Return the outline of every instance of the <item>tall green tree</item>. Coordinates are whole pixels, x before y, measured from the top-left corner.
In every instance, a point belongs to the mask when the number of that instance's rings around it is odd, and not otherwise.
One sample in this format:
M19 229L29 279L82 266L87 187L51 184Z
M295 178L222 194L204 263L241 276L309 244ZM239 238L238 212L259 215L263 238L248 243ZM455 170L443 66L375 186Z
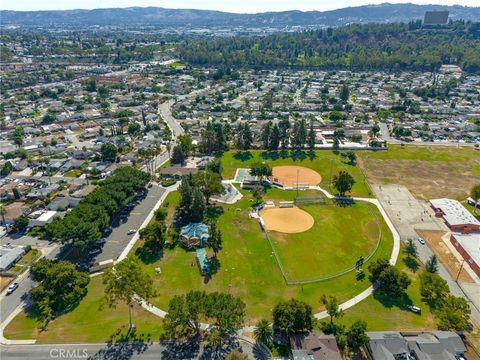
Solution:
M273 310L273 322L275 327L288 334L293 333L298 333L312 330L314 321L313 318L312 308L308 303L294 299L287 301L283 301L276 304Z
M102 158L103 161L107 161L114 162L116 159L118 151L118 149L116 145L112 143L107 142L102 144L100 152L101 152Z
M475 184L470 191L470 195L475 202L474 212L475 212L476 214L478 205L480 202L480 184Z
M329 296L327 297L324 293L321 298L321 302L326 308L326 310L330 318L330 323L333 325L335 319L337 318L337 319L343 316L344 314L343 310L339 308L339 303L338 299L334 296Z
M209 227L209 237L207 243L207 247L211 249L214 253L214 257L216 258L218 253L222 248L222 234L220 230L217 226L215 222L212 222Z
M308 144L310 152L315 150L316 137L316 134L314 128L314 123L312 119L310 122L310 126L308 134Z
M172 164L176 164L183 165L185 161L185 155L180 145L177 145L173 147L171 159Z
M467 330L470 326L469 320L471 311L469 306L465 299L461 297L456 297L451 295L447 295L444 301L443 307L437 312L438 324L439 329L443 330L462 331Z
M404 253L409 257L413 257L413 258L417 257L418 253L417 247L413 240L414 239L409 238L407 241L407 242L404 249Z
M425 270L430 273L437 273L438 271L438 262L437 258L435 254L433 254L427 261L425 264Z
M153 285L153 280L150 275L146 272L140 261L137 257L130 255L125 259L118 263L113 267L106 269L103 276L103 282L105 286L105 294L104 299L109 307L115 308L119 302L123 302L128 306L129 312L129 329L133 328L131 309L134 304L141 304L141 299L148 301L156 295Z
M355 179L348 172L344 171L340 171L337 175L334 175L333 180L332 182L334 187L338 192L341 196L345 196L346 193L351 191L352 188L355 183Z
M369 342L369 338L366 332L367 330L367 323L362 320L358 320L352 324L348 332L348 343L351 349L358 351Z

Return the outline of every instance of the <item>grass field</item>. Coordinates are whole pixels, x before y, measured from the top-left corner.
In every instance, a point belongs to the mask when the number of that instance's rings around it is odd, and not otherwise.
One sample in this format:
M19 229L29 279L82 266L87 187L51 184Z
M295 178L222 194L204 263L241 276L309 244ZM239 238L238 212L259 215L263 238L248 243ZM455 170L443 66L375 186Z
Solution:
M260 229L257 221L249 218L248 214L252 203L250 195L245 192L245 196L239 203L229 206L224 206L224 212L217 221L223 236L223 247L218 256L220 267L206 282L202 279L195 261L195 253L187 251L182 248L166 249L162 257L155 261L146 263L145 266L155 279L155 285L161 295L152 302L162 308L167 308L169 300L175 295L184 293L191 289L229 292L242 298L247 303L247 317L250 324L261 317L269 316L272 308L276 302L294 297L307 301L314 307L315 311L321 311L319 299L323 293L335 293L340 299L345 300L364 290L370 285L367 280L357 281L353 272L332 280L301 286L287 286L283 279L268 242ZM389 257L392 246L392 237L388 235L381 244L376 256ZM276 189L269 189L265 198L286 199L287 195L293 198L296 192L286 192ZM166 201L173 205L176 199L170 194ZM156 274L155 268L161 267L161 274ZM387 235L387 226L382 223L382 227ZM298 258L298 262L303 263L303 259Z
M371 191L368 185L364 180L364 177L360 168L342 162L341 157L330 151L316 151L314 158L310 159L307 152L300 152L296 157L287 152L288 156L282 157L279 154L278 157L274 157L265 152L255 151L240 153L236 151L227 151L222 157L222 164L223 170L222 175L224 179L233 179L237 168L248 168L252 163L264 161L272 166L294 165L306 167L316 171L321 175L322 179L321 186L329 190L330 181L332 176L343 170L348 172L355 178L356 182L352 190L352 196L372 197Z
M308 205L299 207L308 212L315 220L314 226L306 232L294 234L284 234L272 231L269 235L274 244L289 278L293 280L310 279L338 272L355 265L360 256L367 257L375 248L375 247L382 232L384 242L391 236L387 228L381 229L381 223L377 222L376 218L381 219L377 209L373 204L357 201L353 206L342 207L331 204L325 205Z
M397 299L386 299L376 295L369 297L355 306L345 311L345 316L339 321L348 326L358 320L365 320L368 324L368 330L373 331L385 331L390 330L415 331L436 329L436 322L426 303L423 302L420 292L420 283L419 276L420 270L414 273L405 264L403 256L397 263L396 267L408 274L412 282L408 288L405 297ZM420 307L422 311L421 315L409 311L406 306L412 304Z
M93 278L88 286L88 293L79 306L69 313L61 316L50 323L45 331L40 331L40 324L34 318L22 313L13 320L5 329L4 336L9 339L37 339L37 343L58 343L103 342L125 338L128 328L128 308L120 302L115 310L107 307L100 310L101 300L104 294L101 275ZM158 340L162 331L162 320L139 307L133 307L132 312L132 318L137 328L137 339L147 339Z
M364 170L369 182L377 184L399 184L407 186L416 197L427 199L443 197L464 199L473 185L480 182L480 151L472 147L445 147L433 146L429 147L409 145L402 147L398 145L390 145L387 151L372 152L368 151L356 152L359 156L359 166Z

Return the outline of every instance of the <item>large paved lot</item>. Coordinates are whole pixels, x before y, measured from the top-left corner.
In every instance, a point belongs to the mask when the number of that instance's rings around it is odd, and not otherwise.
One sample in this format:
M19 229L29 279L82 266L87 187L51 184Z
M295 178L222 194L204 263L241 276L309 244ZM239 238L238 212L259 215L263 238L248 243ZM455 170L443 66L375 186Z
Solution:
M118 258L134 235L135 234L128 234L129 229L134 229L138 230L148 214L152 211L155 205L166 190L158 186L154 185L148 189L147 196L134 207L129 214L125 222L114 222L113 232L109 236L101 254L96 257L97 262L105 261L110 259L114 260Z

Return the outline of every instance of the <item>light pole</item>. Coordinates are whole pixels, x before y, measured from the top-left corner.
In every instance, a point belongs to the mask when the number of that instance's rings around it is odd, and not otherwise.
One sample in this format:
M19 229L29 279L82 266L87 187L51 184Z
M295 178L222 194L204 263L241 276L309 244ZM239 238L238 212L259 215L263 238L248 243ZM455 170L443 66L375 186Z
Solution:
M460 268L457 274L455 281L458 282L458 279L462 270L463 270L464 262L465 264L465 259L462 259L461 267Z

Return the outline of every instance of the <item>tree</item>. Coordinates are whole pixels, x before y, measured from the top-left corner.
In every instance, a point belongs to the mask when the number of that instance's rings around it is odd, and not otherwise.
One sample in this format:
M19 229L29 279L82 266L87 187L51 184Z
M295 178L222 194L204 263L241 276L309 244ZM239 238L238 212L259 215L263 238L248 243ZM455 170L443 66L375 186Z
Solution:
M345 171L340 171L338 174L333 177L333 184L334 188L338 191L341 196L345 196L346 193L351 191L352 188L355 183L354 179L350 174Z
M209 229L209 237L207 243L207 247L211 249L214 253L214 257L216 258L218 253L222 248L222 235L220 229L217 228L216 223L214 223L214 222L210 224Z
M214 326L218 331L221 339L224 339L235 335L236 333L243 325L245 317L245 304L241 299L229 294L217 292L214 292L207 295L205 299L204 315Z
M256 341L260 343L262 343L266 345L270 344L273 339L273 330L268 320L264 319L260 319L257 323L254 330L254 336Z
M123 302L128 306L129 312L129 330L133 327L131 315L131 308L135 303L140 304L142 299L148 302L151 298L155 296L155 292L153 286L153 279L145 271L137 257L130 255L125 259L118 263L113 267L106 269L103 276L103 282L105 286L105 294L104 299L109 307L115 308L119 301Z
M183 153L187 156L191 152L193 147L192 142L192 137L188 135L179 135L177 138L177 140L181 148Z
M384 270L390 266L391 266L388 260L386 259L381 258L369 264L368 269L370 273L369 280L373 283L377 281L380 275Z
M140 230L140 236L143 241L144 239L144 244L143 249L144 249L151 254L158 254L163 248L165 244L165 231L166 231L164 223L159 221L155 221L147 225L148 226Z
M193 191L192 194L192 200L189 211L190 215L190 219L188 219L192 222L201 222L203 219L206 208L206 201L204 196L201 191L197 186Z
M179 145L177 145L173 147L171 159L172 164L178 164L183 165L185 161L185 156L181 146Z
M350 91L349 88L346 83L343 83L342 87L341 87L339 96L342 101L342 102L346 103L348 100L350 95Z
M85 82L85 90L89 92L95 92L97 89L96 85L97 85L95 80L94 79L90 79Z
M198 336L200 332L200 318L204 312L205 300L206 295L204 292L196 291L191 291L184 295L176 295L170 300L167 313L164 320L164 326L167 336L172 339L179 340L196 336Z
M140 124L136 122L133 122L128 125L128 134L130 134L132 136L137 136L139 133L140 135L141 126Z
M30 291L29 295L40 314L40 318L46 323L59 314L70 311L77 306L80 301L87 293L87 288L90 278L87 273L80 272L75 269L74 265L69 262L52 260L42 258L31 266L31 275L33 280L40 284Z
M29 222L29 220L26 216L22 215L15 219L13 226L13 229L18 232L22 232L26 230L28 226Z
M337 136L334 136L333 141L332 148L334 151L338 151L340 148L340 142Z
M389 296L394 297L400 297L409 285L410 285L411 281L408 276L408 275L402 272L393 266L389 266L381 272L378 278L379 285L379 289Z
M368 343L369 339L368 335L366 334L367 328L367 323L362 320L358 320L352 324L348 332L348 344L353 350L358 351L362 347Z
M407 242L404 249L404 253L409 257L413 257L413 258L417 257L418 253L416 244L414 243L413 239L409 238L407 241Z
M219 195L224 193L225 189L222 183L222 179L221 174L208 170L198 172L194 177L194 180L197 186L200 188L204 195L207 202L212 195Z
M115 144L107 142L102 144L101 149L102 160L105 161L115 162L117 156L118 150L117 146Z
M312 309L310 305L302 301L292 299L288 301L283 301L275 305L273 312L273 318L274 326L287 333L298 333L306 331L311 331L313 327L313 318Z
M250 174L254 176L263 177L268 177L272 176L272 169L270 165L266 163L256 162L257 163L253 163L250 167Z
M420 292L424 300L428 303L430 307L435 308L441 307L446 296L449 292L449 288L447 282L437 274L432 273L425 271L420 274Z
M425 264L425 270L430 273L436 273L438 270L438 262L437 258L435 254L433 254L427 261Z
M3 227L6 227L5 215L7 214L7 210L3 204L0 204L0 215L2 219L2 223Z
M473 186L470 192L470 195L475 202L474 212L476 213L477 211L478 203L480 203L480 184L477 184Z
M439 329L444 330L462 331L467 329L470 327L469 320L471 311L469 306L465 299L461 297L456 297L451 295L447 295L444 301L442 308L437 312L438 324Z
M280 132L279 128L277 124L274 124L271 131L269 139L269 145L268 150L273 151L277 151L279 147L280 141Z
M315 150L316 137L316 134L314 128L314 123L312 119L310 122L310 126L308 134L308 144L310 152Z
M356 165L357 157L354 151L349 151L347 154L347 156L349 160L349 164L352 165Z
M340 310L338 299L334 296L329 296L327 297L324 293L321 298L321 302L326 308L327 313L330 317L330 322L333 326L334 320L335 318L339 318L343 316L344 314L343 310L341 308Z
M261 140L263 145L263 149L268 150L270 147L270 140L272 127L272 123L273 122L269 121L267 123L262 126L262 128L260 136L260 140Z
M251 190L252 196L253 196L255 200L255 204L260 204L262 201L262 196L264 193L264 187L260 185L255 185Z
M0 175L5 176L9 175L13 170L14 168L10 161L6 161L2 167L0 173Z

